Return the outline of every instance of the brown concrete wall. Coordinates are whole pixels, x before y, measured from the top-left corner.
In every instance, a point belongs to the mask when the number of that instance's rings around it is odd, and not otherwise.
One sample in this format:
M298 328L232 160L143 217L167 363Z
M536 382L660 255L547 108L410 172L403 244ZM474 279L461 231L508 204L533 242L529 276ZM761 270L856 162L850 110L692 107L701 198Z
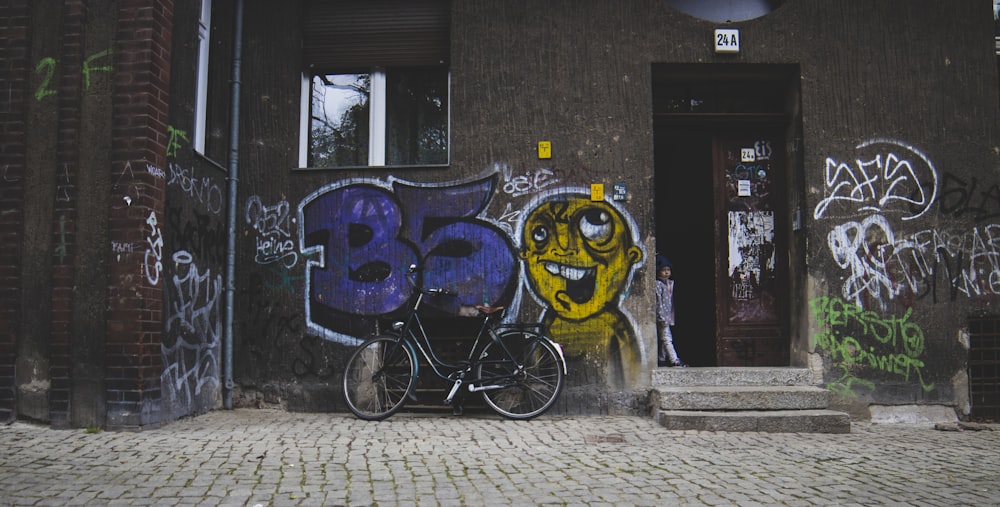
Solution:
M815 367L839 405L862 417L870 405L943 404L966 412L967 317L995 312L998 272L994 247L998 92L989 1L791 1L762 18L727 25L741 30L741 52L722 56L711 49L714 23L687 16L656 0L486 0L451 4L451 159L447 167L317 170L298 167L301 4L247 2L241 96L234 366L239 404L278 404L294 410L343 410L336 385L347 354L375 325L396 315L406 286L385 281L359 288L338 270L375 260L397 268L412 261L436 267L439 277L465 289L464 298L508 305L520 320L545 323L571 356L571 384L556 410L563 413L640 412L655 349L651 258L656 249L651 67L655 64L706 64L722 79L734 64L779 64L800 69L792 129L788 210L800 209L805 222L790 243L792 362ZM4 112L3 187L3 338L0 342L0 413L75 425L141 426L216 407L220 396L224 213L216 195L224 196L233 1L214 3L210 148L205 157L190 152L197 14L194 6L124 0L98 3L51 2L59 16L40 17L41 4L12 3L6 21L10 52L11 107ZM600 254L581 229L548 231L571 249L587 250L601 269L571 288L536 264L539 226L568 216L588 232L613 230L613 247ZM375 215L353 215L359 203L387 213L368 225L396 224L377 244L356 244L343 231ZM59 61L59 97L33 98L44 77L45 54ZM78 75L89 57L93 66L113 65L113 72L94 71L89 86ZM605 201L590 201L591 184L605 184ZM552 158L539 159L537 142L551 142ZM611 198L616 182L628 186L624 200ZM100 56L104 47L114 48L110 64Z
M762 18L729 24L741 30L743 44L739 55L714 54L711 44L716 23L695 19L658 2L550 1L453 3L451 163L447 169L295 171L294 136L251 121L244 136L246 181L239 200L303 212L286 218L308 219L310 203L365 184L393 193L405 181L440 189L493 177L478 217L506 232L511 248L520 253L519 229L545 196L568 195L596 184L628 183L628 200L615 202L639 252L622 266L614 283L604 286L615 310L562 326L542 288L520 280L520 318L550 320L573 355L574 387L588 394L641 386L654 349L650 257L656 201L652 185L651 64L796 64L800 70L800 126L788 135L795 152L789 210L799 208L806 221L796 240L792 346L796 365L817 364L846 407L909 402L956 404L962 396L952 378L963 371L965 350L959 339L966 315L991 308L994 291L962 283L981 263L969 264L970 252L925 242L909 251L921 258L919 266L899 257L864 273L864 252L829 241L830 235L858 229L882 234L883 254L911 244L898 239L935 236L973 238L989 230L989 213L974 214L939 199L901 205L884 173L867 209L837 199L827 162L879 156L925 166L913 175L907 198L948 182L952 200L970 192L973 175L992 173L995 162L996 88L989 3L889 2L790 2ZM270 393L264 398L304 407L336 407L326 383L334 381L347 344L366 327L366 320L340 315L315 323L302 294L312 252L302 252L294 267L254 266L252 242L240 244L242 272L255 282L244 293L239 313L249 319L240 329L237 356L240 381ZM253 111L270 111L269 122L292 126L295 90L289 79L271 79L298 71L295 58L248 61L250 75L261 76L246 99ZM295 20L251 9L248 23L270 23L254 33L253 43L280 52ZM877 325L900 326L924 336L922 347L907 349L871 332ZM627 363L639 366L615 381L611 349L591 349L587 343L633 343ZM823 310L828 303L867 312L871 320L840 323ZM863 220L876 214L890 220L892 230L877 230ZM849 351L829 339L830 331L855 337ZM570 394L562 411L593 409ZM553 158L538 159L537 141L552 142Z

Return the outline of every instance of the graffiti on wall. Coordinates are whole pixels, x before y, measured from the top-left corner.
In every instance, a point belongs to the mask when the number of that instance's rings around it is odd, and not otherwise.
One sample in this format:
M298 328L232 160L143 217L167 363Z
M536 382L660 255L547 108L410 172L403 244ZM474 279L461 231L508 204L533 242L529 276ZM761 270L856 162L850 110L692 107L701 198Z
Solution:
M588 189L558 187L549 169L516 173L500 164L491 175L470 181L420 185L391 177L386 180L350 179L322 187L300 201L297 219L300 252L305 262L304 310L308 328L328 340L353 346L370 330L373 319L391 316L404 307L414 293L405 275L409 264L421 266L418 284L446 289L457 297L453 304L468 306L483 304L508 306L513 319L519 314L523 293L528 292L540 306L541 320L552 337L564 345L568 353L578 352L607 366L608 375L618 379L636 372L644 359L644 349L636 333L634 320L620 305L644 256L632 217L612 202L592 200ZM530 197L527 206L513 202L492 202L498 198L508 199ZM488 212L491 202L498 211L494 218Z
M950 216L958 217L969 216L973 221L978 223L1000 217L1000 184L981 185L976 177L966 180L956 175L947 172L942 176L939 203L941 213Z
M899 235L884 216L873 215L860 221L848 221L833 228L828 236L829 248L837 265L848 272L842 288L842 296L862 306L866 300L881 302L907 296L915 300L929 298L931 302L955 301L960 294L969 297L993 296L1000 294L1000 224L992 224L957 233L946 229L930 228Z
M161 347L164 369L161 380L171 387L165 392L188 408L208 385L217 389L219 383L219 360L222 337L220 302L222 291L222 274L212 275L211 270L200 271L191 253L181 250L173 253L174 273L168 290L165 332Z
M170 178L167 182L168 186L178 187L192 199L215 216L221 214L224 201L221 187L211 178L207 176L199 176L193 168L186 168L172 161L169 165Z
M149 226L150 230L146 237L147 245L144 260L144 269L147 281L151 286L155 286L159 283L160 275L163 269L162 261L163 237L158 221L156 217L155 211L150 211L145 223Z
M608 380L620 385L633 376L637 367L644 362L644 350L637 338L632 318L620 305L636 268L641 264L644 254L635 236L636 228L630 216L607 201L592 201L589 192L579 189L560 189L539 194L529 205L519 231L520 253L529 287L544 309L542 321L551 338L562 344L571 355L593 355L606 361Z
M252 196L248 201L245 208L245 220L255 233L256 251L254 259L258 264L279 263L289 269L298 262L298 255L292 235L292 218L288 201L280 201L273 205L265 205L259 196Z
M817 347L828 355L833 364L842 369L844 375L837 381L827 386L831 389L843 393L853 393L853 384L870 387L874 384L855 375L861 374L878 374L906 382L916 382L925 393L934 390L936 386L925 379L925 363L923 359L925 343L924 331L916 322L911 321L912 307L901 316L893 315L882 315L839 298L823 296L810 300L810 308L817 324L821 329L815 336Z
M41 101L47 97L58 97L58 92L55 88L58 84L58 61L52 57L42 57L35 67L35 74L39 76L39 83L33 95L37 101ZM97 60L109 59L114 55L111 48L90 55L82 62L81 74L85 90L90 90L92 78L95 72L111 73L114 69L113 65L96 65Z
M185 250L191 252L197 252L199 258L214 265L220 265L224 262L226 247L226 229L219 216L213 215L195 208L185 208L170 206L165 208L166 227L171 233L170 240L173 250Z
M912 220L923 216L931 207L935 199L937 188L937 172L929 158L918 149L902 141L876 138L857 145L858 156L851 162L842 162L832 158L826 158L824 176L824 196L814 210L814 219L874 213L899 215L902 220Z
M890 218L909 221L925 216L928 211L936 208L939 213L954 217L967 216L980 223L1000 215L1000 186L983 184L974 178L969 181L949 173L940 176L929 158L918 149L900 141L876 139L860 144L857 148L861 154L850 164L827 158L824 182L825 196L814 209L816 219L845 219L832 227L827 236L828 248L835 262L845 273L840 296L859 306L885 309L889 301L911 302L921 300L952 302L961 296L972 298L1000 295L1000 224L987 223L960 230L944 227L927 227L901 232Z
M223 275L219 266L224 259L226 238L222 221L223 195L215 174L197 174L194 168L186 168L172 158L188 140L186 132L168 126L168 167L166 171L147 165L147 171L156 178L165 180L168 196L163 219L149 225L161 230L156 267L164 286L164 331L160 350L163 369L160 376L163 398L176 416L213 408L220 385L221 368ZM153 260L147 252L147 266Z
M392 178L385 182L365 179L343 181L324 187L305 198L298 207L300 251L306 260L305 319L310 329L330 340L348 344L358 343L357 330L368 329L368 319L397 312L412 296L412 288L405 276L409 264L421 266L421 282L424 286L443 288L456 295L458 304L471 306L479 304L506 305L513 300L517 284L518 266L511 241L496 224L483 213L497 186L497 175L470 182L438 185L419 185Z

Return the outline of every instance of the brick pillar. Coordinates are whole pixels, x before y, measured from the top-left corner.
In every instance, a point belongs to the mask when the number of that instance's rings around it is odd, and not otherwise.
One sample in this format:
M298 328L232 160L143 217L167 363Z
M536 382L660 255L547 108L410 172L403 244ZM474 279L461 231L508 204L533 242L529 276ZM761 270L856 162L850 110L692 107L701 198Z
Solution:
M118 5L118 24L115 52L111 177L113 183L110 199L109 238L112 243L139 245L134 251L121 256L112 252L109 259L108 302L109 311L106 357L107 427L112 428L136 427L160 422L163 316L164 293L163 264L167 261L163 247L165 180L146 166L166 167L167 126L169 103L170 58L173 5L171 0L121 0Z
M74 296L74 275L80 267L73 261L77 257L76 236L79 196L76 185L79 179L79 165L77 155L79 150L80 116L79 103L82 91L80 75L81 63L81 41L84 21L82 0L66 0L63 4L59 25L62 34L59 54L49 55L56 59L58 82L52 84L58 93L51 97L51 107L58 108L57 149L57 164L52 195L54 202L52 221L52 246L51 325L49 343L49 367L50 371L49 416L53 427L69 427L73 361L70 352L74 335L71 325Z
M0 211L0 313L0 421L8 421L16 416L15 377L16 339L20 331L21 297L21 252L23 240L22 233L24 224L25 122L29 83L29 0L10 0L0 4L0 37L4 42L0 47L0 83L5 83L4 98L6 105L0 107Z

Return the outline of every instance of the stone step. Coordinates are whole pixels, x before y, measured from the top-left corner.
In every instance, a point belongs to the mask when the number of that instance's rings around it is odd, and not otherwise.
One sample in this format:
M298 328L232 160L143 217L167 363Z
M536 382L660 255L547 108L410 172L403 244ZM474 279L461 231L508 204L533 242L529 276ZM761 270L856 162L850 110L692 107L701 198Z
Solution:
M814 378L812 371L807 368L793 367L688 367L684 368L672 367L653 368L651 381L653 387L666 386L739 386L788 385L814 385L818 383Z
M809 433L850 433L851 428L849 414L828 410L726 411L684 411L656 410L654 416L658 424L670 430L687 430L733 432Z
M810 369L795 367L690 367L686 368L657 368L652 372L649 402L654 419L663 427L675 430L747 432L838 433L849 433L851 428L849 414L829 410L830 391L817 386L820 382Z
M784 410L807 409L824 409L828 407L830 394L828 390L813 386L794 385L796 386L686 386L654 387L650 393L650 406L662 410Z

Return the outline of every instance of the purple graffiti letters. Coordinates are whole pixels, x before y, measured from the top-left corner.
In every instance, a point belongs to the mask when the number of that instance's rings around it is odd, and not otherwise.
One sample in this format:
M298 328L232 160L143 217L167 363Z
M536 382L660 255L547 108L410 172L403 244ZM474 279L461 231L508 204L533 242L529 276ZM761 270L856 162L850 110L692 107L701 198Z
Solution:
M447 289L456 294L460 304L500 304L511 301L516 285L517 259L510 241L497 226L479 217L490 200L495 187L496 177L471 182L438 186L423 186L397 181L385 186L377 182L360 182L318 191L300 205L302 254L312 254L306 276L308 320L331 339L350 341L327 333L357 328L365 317L387 315L397 310L411 297L411 290L405 278L407 266L416 262L422 267L420 284Z
M419 247L423 262L423 282L425 286L445 288L457 295L463 305L496 304L506 298L513 287L517 263L513 248L509 240L498 227L476 217L483 212L491 197L496 178L487 179L446 187L423 187L397 182L394 187L404 212L404 236Z
M303 207L305 247L322 247L322 265L310 267L307 277L310 287L311 304L350 314L379 315L393 311L409 298L410 290L405 279L404 267L418 260L416 248L408 242L399 239L402 222L402 212L393 195L386 190L369 185L352 185L324 193Z

